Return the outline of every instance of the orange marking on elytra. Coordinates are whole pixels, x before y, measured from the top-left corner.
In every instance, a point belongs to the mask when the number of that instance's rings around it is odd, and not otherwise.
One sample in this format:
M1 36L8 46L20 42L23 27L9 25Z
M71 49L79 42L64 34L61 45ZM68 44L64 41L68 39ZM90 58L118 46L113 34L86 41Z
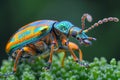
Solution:
M34 33L34 29L36 29L36 27L29 27L19 32L14 35L15 41L13 42L9 42L6 47L6 52L8 53L10 49L11 46L17 44L18 44L26 40L30 39L34 37L36 37L42 34L42 32L40 32ZM25 38L18 39L18 35L19 35L27 31L27 30L31 30L31 33L27 36L23 37ZM46 29L47 28L48 30L48 26L44 26L43 30L44 29Z

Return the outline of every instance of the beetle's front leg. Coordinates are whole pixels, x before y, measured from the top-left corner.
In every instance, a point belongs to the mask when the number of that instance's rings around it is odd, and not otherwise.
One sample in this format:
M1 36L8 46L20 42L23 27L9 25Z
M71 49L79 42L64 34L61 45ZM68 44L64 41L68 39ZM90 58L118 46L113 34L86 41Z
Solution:
M83 58L82 60L82 52L77 45L78 44L72 43L74 42L69 42L67 46L68 46L68 48L71 53L71 55L72 55L74 60L82 66L89 67L89 65L85 63L82 62ZM74 52L75 51L77 51L79 54L79 61L77 58Z
M82 52L77 45L78 44L72 43L74 42L69 42L68 47L68 48L73 55L75 50L76 51L79 53L79 60L76 60L76 62L80 64L82 66L89 67L89 65L85 63L82 62L83 58L82 60ZM73 56L73 58L74 58L74 57Z
M74 48L77 46L72 45L71 42L70 42L64 38L63 37L62 42L63 46L67 46L69 51L70 51L71 54L74 60L74 61L78 62L78 58L77 57L73 51L72 48ZM74 46L75 47L73 47L73 46Z
M71 45L71 42L66 42L67 44L65 45L69 48L68 49L73 57L74 61L78 62L79 59L78 59L73 50L74 46L73 48L73 45Z
M79 54L79 60L82 61L83 59L83 54L81 50L82 49L79 49L78 45L72 42L69 42L68 47L71 51L72 49L72 53L73 51L77 51Z
M62 40L63 43L65 43L66 46L68 46L68 49L70 52L75 62L79 63L82 66L88 67L89 65L85 63L82 63L82 61L83 59L82 59L82 51L79 49L79 47L77 46L77 44L75 44L76 43L70 42L64 39ZM79 53L79 59L77 58L77 56L75 55L74 51L77 51ZM79 59L81 59L79 60ZM79 61L80 61L80 62Z

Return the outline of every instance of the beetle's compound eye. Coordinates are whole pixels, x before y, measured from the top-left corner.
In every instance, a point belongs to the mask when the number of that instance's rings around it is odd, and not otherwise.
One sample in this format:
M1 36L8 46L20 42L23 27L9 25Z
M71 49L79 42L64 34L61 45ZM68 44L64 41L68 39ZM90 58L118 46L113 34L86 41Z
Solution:
M73 37L76 37L77 33L76 31L72 31L72 33L71 33Z
M76 37L79 33L80 30L82 30L77 27L73 27L70 29L70 33L69 34L74 37Z

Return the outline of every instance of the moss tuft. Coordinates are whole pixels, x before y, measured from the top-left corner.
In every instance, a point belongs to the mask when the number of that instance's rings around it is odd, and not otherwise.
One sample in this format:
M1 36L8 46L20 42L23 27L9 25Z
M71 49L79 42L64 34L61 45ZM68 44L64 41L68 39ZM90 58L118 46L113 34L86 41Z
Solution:
M62 56L60 55L59 57L55 56L53 58L53 63L50 69L51 70L44 70L43 67L47 65L45 60L43 59L37 58L33 61L31 63L27 62L23 62L18 65L17 71L15 75L13 75L6 77L0 77L0 80L120 80L120 61L116 61L115 58L111 59L110 64L108 64L106 59L103 57L99 59L98 58L94 58L93 62L89 63L90 67L91 68L86 68L80 65L73 61L72 57L69 57L65 59L65 63L64 67L61 67L61 60ZM13 61L10 59L6 60L4 60L0 70L0 73L3 74L7 72L11 72L13 67Z

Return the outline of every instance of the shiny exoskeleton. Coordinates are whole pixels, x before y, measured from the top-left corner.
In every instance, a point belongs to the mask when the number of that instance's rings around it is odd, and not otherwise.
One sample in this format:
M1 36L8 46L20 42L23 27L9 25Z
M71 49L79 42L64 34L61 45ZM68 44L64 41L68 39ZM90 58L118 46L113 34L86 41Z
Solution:
M79 41L80 45L92 45L91 40L96 40L96 39L92 37L88 37L86 34L87 32L95 27L96 27L101 24L112 21L117 22L119 21L118 18L114 17L105 18L101 20L100 20L96 23L91 26L87 29L83 29L85 28L85 19L86 19L90 22L92 21L92 17L88 14L84 14L81 19L82 25L82 27L77 27L70 22L68 21L60 21L60 22L53 20L41 20L30 23L24 26L17 31L10 39L7 44L6 48L6 52L15 59L14 65L13 72L7 75L14 74L12 73L16 72L18 61L22 57L38 55L38 54L42 55L43 53L43 56L45 52L48 51L47 54L49 51L49 58L48 63L49 65L45 68L49 69L52 62L52 57L54 52L60 52L60 51L64 52L64 56L62 62L62 66L64 66L64 60L66 56L65 52L68 51L69 51L73 58L75 62L76 62L83 66L87 66L86 64L82 64L80 63L82 60L82 52L78 46L78 45L73 42L70 42L69 39L70 36L73 37ZM74 51L77 51L79 54L79 58L75 55Z

